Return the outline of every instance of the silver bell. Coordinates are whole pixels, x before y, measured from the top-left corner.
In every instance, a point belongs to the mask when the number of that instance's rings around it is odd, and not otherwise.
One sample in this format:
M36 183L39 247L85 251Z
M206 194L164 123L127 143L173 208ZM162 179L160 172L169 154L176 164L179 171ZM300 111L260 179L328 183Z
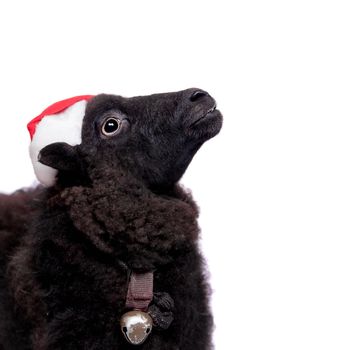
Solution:
M121 318L120 324L122 332L128 342L134 345L141 345L146 340L148 336L152 331L153 321L150 315L144 312L137 310L136 310L125 313Z

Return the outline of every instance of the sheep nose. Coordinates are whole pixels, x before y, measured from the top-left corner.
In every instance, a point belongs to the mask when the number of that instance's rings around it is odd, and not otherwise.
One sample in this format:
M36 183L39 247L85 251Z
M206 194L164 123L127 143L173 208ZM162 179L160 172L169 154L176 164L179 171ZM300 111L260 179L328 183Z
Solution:
M195 102L199 100L204 97L210 95L205 91L201 90L197 90L193 92L190 96L190 100L191 102Z

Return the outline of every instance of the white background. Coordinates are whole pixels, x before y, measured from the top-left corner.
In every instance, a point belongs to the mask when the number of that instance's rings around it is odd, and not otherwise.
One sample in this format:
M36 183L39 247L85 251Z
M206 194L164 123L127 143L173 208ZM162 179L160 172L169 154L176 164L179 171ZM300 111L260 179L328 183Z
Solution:
M0 153L1 157L0 190L10 192L19 187L31 185L34 179L27 151L29 139L25 124L53 102L76 95L109 92L128 96L178 90L194 86L208 90L216 99L226 119L222 133L203 147L196 157L183 180L184 184L192 189L202 209L203 246L212 276L213 306L217 328L215 334L216 349L279 349L350 349L350 168L349 164L350 148L350 13L347 1L298 0L290 1L77 1L12 1L0 2L0 86L1 104Z

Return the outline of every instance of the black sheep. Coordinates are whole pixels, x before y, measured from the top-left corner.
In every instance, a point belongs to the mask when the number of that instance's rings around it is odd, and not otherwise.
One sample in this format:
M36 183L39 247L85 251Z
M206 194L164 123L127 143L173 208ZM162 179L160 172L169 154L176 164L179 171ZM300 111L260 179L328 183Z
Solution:
M128 98L112 95L100 94L88 100L82 126L81 143L74 146L60 142L50 144L41 150L38 158L41 163L57 170L54 184L46 188L41 187L28 191L19 191L10 196L0 195L0 350L111 349L132 349L136 346L127 342L120 325L120 319L127 310L126 301L131 276L144 276L152 272L154 294L149 309L155 325L145 341L138 349L187 350L212 348L211 338L213 323L209 305L209 290L204 263L198 245L199 228L197 224L198 210L190 194L181 187L178 182L201 145L221 131L222 117L210 95L198 88L178 92Z

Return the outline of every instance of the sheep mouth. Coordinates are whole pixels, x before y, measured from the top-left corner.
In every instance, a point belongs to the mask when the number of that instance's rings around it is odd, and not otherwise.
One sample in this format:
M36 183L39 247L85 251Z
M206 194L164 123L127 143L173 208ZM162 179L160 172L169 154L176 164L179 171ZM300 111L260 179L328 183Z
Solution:
M217 119L215 118L221 116L221 114L219 110L217 110L217 107L216 102L211 108L206 111L204 115L203 114L198 118L197 118L190 124L190 128L193 127L194 127L202 123L203 122L208 121L212 119Z

